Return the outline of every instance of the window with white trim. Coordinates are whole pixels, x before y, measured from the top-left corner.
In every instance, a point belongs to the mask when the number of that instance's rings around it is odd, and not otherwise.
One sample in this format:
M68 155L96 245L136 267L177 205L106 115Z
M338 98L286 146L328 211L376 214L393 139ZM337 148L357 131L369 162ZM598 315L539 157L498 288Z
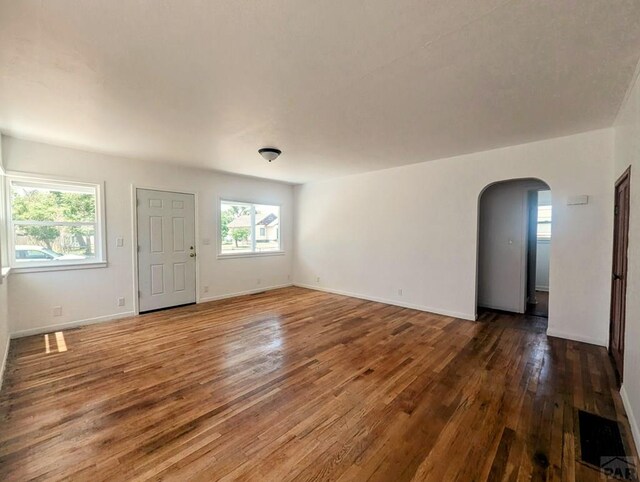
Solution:
M9 266L9 260L7 246L7 229L6 210L5 201L6 203L5 188L6 184L4 171L0 165L0 271L0 279L2 274Z
M551 205L539 205L538 208L537 231L537 239L541 241L550 241L551 237L552 208Z
M106 262L103 235L103 223L101 191L99 184L95 184L15 178L10 180L9 194L10 257L12 268L31 268L78 265Z
M280 206L228 201L220 201L220 255L226 255L276 252L281 251L280 226Z

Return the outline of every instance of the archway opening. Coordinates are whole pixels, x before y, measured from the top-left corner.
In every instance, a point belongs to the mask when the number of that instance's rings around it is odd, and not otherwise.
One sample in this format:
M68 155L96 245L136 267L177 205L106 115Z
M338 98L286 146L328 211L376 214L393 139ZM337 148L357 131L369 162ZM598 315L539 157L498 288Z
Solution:
M551 189L548 184L538 179L525 178L497 182L489 185L480 193L478 204L478 220L477 313L481 319L484 314L496 311L518 313L546 320L537 322L546 326L549 303L549 278L552 213Z

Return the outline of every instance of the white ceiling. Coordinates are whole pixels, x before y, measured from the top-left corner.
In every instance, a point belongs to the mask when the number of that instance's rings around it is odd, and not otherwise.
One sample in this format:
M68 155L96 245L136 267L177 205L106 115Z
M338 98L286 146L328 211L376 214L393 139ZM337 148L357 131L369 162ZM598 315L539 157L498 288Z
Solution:
M0 0L0 130L9 135L108 153L202 167L293 182L301 182L412 163L611 126L631 79L640 53L640 1L634 0L198 0L79 1L75 0ZM285 153L270 165L256 153L262 146L276 146Z

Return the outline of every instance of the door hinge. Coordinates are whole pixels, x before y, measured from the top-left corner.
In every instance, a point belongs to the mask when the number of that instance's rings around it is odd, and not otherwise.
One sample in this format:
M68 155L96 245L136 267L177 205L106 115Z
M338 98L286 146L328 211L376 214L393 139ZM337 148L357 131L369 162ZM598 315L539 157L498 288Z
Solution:
M140 252L141 250L141 246L139 245L137 245L137 251Z
M139 289L138 291L138 296L139 298L142 297L142 293Z
M619 215L619 205L616 205L614 209L614 215Z

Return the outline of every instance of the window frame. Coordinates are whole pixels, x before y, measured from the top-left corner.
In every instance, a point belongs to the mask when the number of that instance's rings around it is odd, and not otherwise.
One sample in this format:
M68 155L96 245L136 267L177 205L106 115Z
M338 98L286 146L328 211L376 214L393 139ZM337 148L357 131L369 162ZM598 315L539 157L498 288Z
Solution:
M544 243L550 243L553 234L552 232L553 212L553 208L552 204L545 204L543 205L538 205L537 209L537 215L538 217L536 225L536 238L537 242ZM550 219L547 221L540 221L540 209L541 207L549 208L550 214ZM539 228L541 224L550 226L550 233L548 237L542 237L538 234Z
M255 201L242 201L234 200L229 198L219 197L217 207L217 259L228 259L248 257L253 257L276 256L285 254L284 244L282 237L282 206L280 203ZM222 203L249 206L251 209L252 238L251 247L251 251L247 251L234 253L222 253ZM265 251L256 251L256 232L255 225L255 205L278 207L279 211L279 226L278 237L279 247L277 250Z
M11 269L9 264L8 245L8 239L6 201L5 193L6 189L6 173L3 167L0 158L0 284L9 273Z
M25 173L7 172L6 176L4 196L7 220L7 252L9 264L12 271L18 273L83 269L107 267L106 219L105 215L104 182L92 182L72 180L66 178L46 177ZM96 199L96 221L90 225L95 225L95 258L84 260L77 260L17 262L15 248L15 228L18 224L13 223L12 196L14 182L27 184L40 185L44 188L64 187L69 188L75 187L94 190ZM67 225L74 225L79 223L69 222L60 222L54 224Z

